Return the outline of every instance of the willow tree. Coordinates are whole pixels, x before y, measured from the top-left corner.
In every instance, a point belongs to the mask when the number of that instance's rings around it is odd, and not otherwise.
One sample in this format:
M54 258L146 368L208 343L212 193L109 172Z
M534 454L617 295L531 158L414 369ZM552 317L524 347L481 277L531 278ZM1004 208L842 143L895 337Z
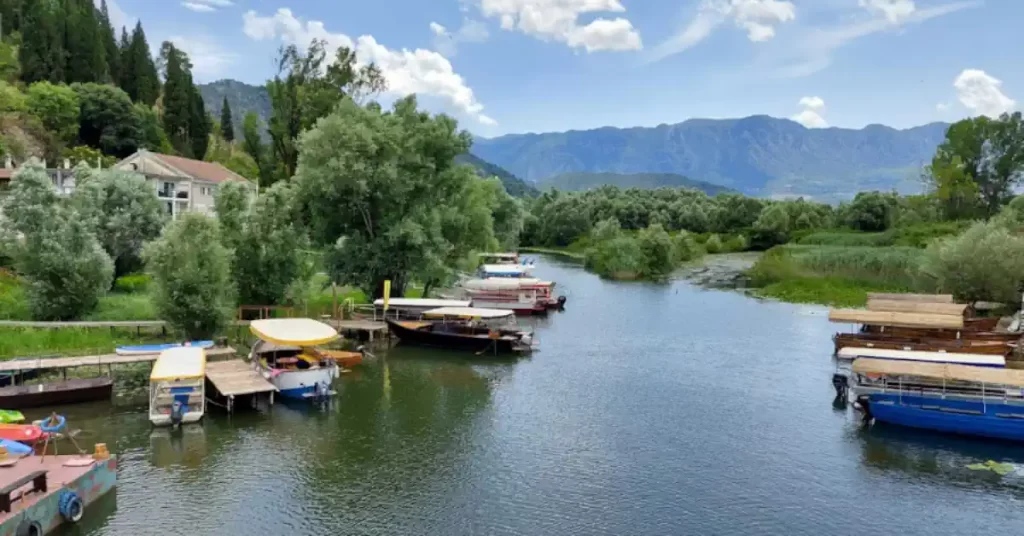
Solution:
M432 116L417 110L415 97L410 97L396 102L392 111L385 112L375 105L361 107L350 100L341 102L334 112L303 135L295 183L299 211L314 242L329 248L328 259L329 269L336 282L357 285L376 297L381 295L384 280L391 279L395 294L401 295L412 276L428 272L435 273L437 267L446 265L452 251L464 246L465 235L444 232L451 211L466 210L462 198L477 178L470 168L455 164L454 157L467 151L471 143L470 134L457 129L456 120L444 115ZM477 232L493 235L493 229L479 228ZM492 220L485 219L479 224L486 227Z

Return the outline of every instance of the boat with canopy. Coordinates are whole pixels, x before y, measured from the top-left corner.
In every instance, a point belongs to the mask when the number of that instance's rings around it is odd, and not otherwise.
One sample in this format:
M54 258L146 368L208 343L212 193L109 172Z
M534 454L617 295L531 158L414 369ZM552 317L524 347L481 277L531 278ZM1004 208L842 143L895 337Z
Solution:
M1024 441L1024 370L1004 369L951 364L861 358L854 361L852 366L854 406L868 420L941 432L1020 441Z
M444 307L469 307L472 303L468 300L435 299L423 298L389 298L387 305L387 311L385 311L385 300L381 298L374 301L374 311L375 317L383 317L389 314L393 317L399 317L403 316L417 318L424 312L433 309Z
M503 309L510 309L521 315L542 314L552 309L563 309L566 301L565 296L554 297L555 283L534 278L509 278L493 277L485 279L470 279L463 281L460 285L467 297L471 298L473 307Z
M150 402L149 415L151 423L156 426L167 426L198 422L204 416L206 403L205 386L206 355L203 347L182 347L165 349L157 359L150 376Z
M531 334L514 327L514 311L510 310L461 307L443 307L424 312L420 321L386 320L391 333L405 343L458 350L473 351L481 354L485 353L502 354L526 352L532 350L533 338Z
M339 374L338 362L316 350L317 346L330 343L340 336L333 327L311 319L295 318L291 319L273 319L255 320L250 323L250 330L258 339L250 353L250 360L259 373L279 390L280 395L285 398L303 400L326 398L334 394L331 385Z

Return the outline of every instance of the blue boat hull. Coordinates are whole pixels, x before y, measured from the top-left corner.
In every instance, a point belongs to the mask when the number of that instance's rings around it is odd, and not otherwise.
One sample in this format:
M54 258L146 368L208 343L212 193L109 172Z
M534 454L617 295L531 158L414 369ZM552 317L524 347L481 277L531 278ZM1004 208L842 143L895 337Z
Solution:
M876 421L897 425L954 434L992 438L1016 441L1024 441L1024 406L976 401L948 400L937 398L878 393L869 395L866 400L859 397L859 401Z

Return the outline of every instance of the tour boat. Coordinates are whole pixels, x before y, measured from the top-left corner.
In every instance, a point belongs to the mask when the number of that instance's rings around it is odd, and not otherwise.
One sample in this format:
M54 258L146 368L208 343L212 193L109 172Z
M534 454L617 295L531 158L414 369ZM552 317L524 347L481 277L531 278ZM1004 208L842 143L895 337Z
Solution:
M427 311L423 315L423 320L409 321L386 319L389 330L404 343L408 343L457 350L464 350L484 353L503 354L531 351L533 343L532 335L524 331L493 325L497 323L507 323L514 320L514 311L510 310L471 308L452 308L448 307Z
M1024 370L1004 369L953 364L860 358L852 364L854 407L868 420L947 433L1019 441L1024 440Z
M481 253L477 255L479 260L483 264L520 265L520 257L518 253L512 252L502 252L500 253Z
M339 368L336 361L308 350L337 339L339 335L333 327L314 320L297 318L299 319L275 319L255 320L250 323L250 331L259 339L251 350L250 359L257 371L277 388L282 398L306 400L324 398L334 395L330 385L339 376Z
M154 426L167 426L198 422L204 416L206 400L205 395L205 373L206 357L204 349L197 347L180 347L164 350L159 356L152 370L150 378L150 399L149 418Z
M510 309L521 315L544 314L550 309L564 308L565 296L554 298L552 294L554 283L532 278L489 278L487 279L470 279L462 282L461 286L467 295L472 301L472 306L479 308Z

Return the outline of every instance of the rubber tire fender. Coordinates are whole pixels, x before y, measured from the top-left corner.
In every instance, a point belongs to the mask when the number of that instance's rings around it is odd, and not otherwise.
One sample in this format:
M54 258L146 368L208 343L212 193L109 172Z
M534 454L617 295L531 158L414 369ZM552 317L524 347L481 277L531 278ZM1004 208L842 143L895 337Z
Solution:
M84 505L80 497L74 491L64 490L59 497L58 510L65 520L71 523L76 523L81 520L84 514Z

